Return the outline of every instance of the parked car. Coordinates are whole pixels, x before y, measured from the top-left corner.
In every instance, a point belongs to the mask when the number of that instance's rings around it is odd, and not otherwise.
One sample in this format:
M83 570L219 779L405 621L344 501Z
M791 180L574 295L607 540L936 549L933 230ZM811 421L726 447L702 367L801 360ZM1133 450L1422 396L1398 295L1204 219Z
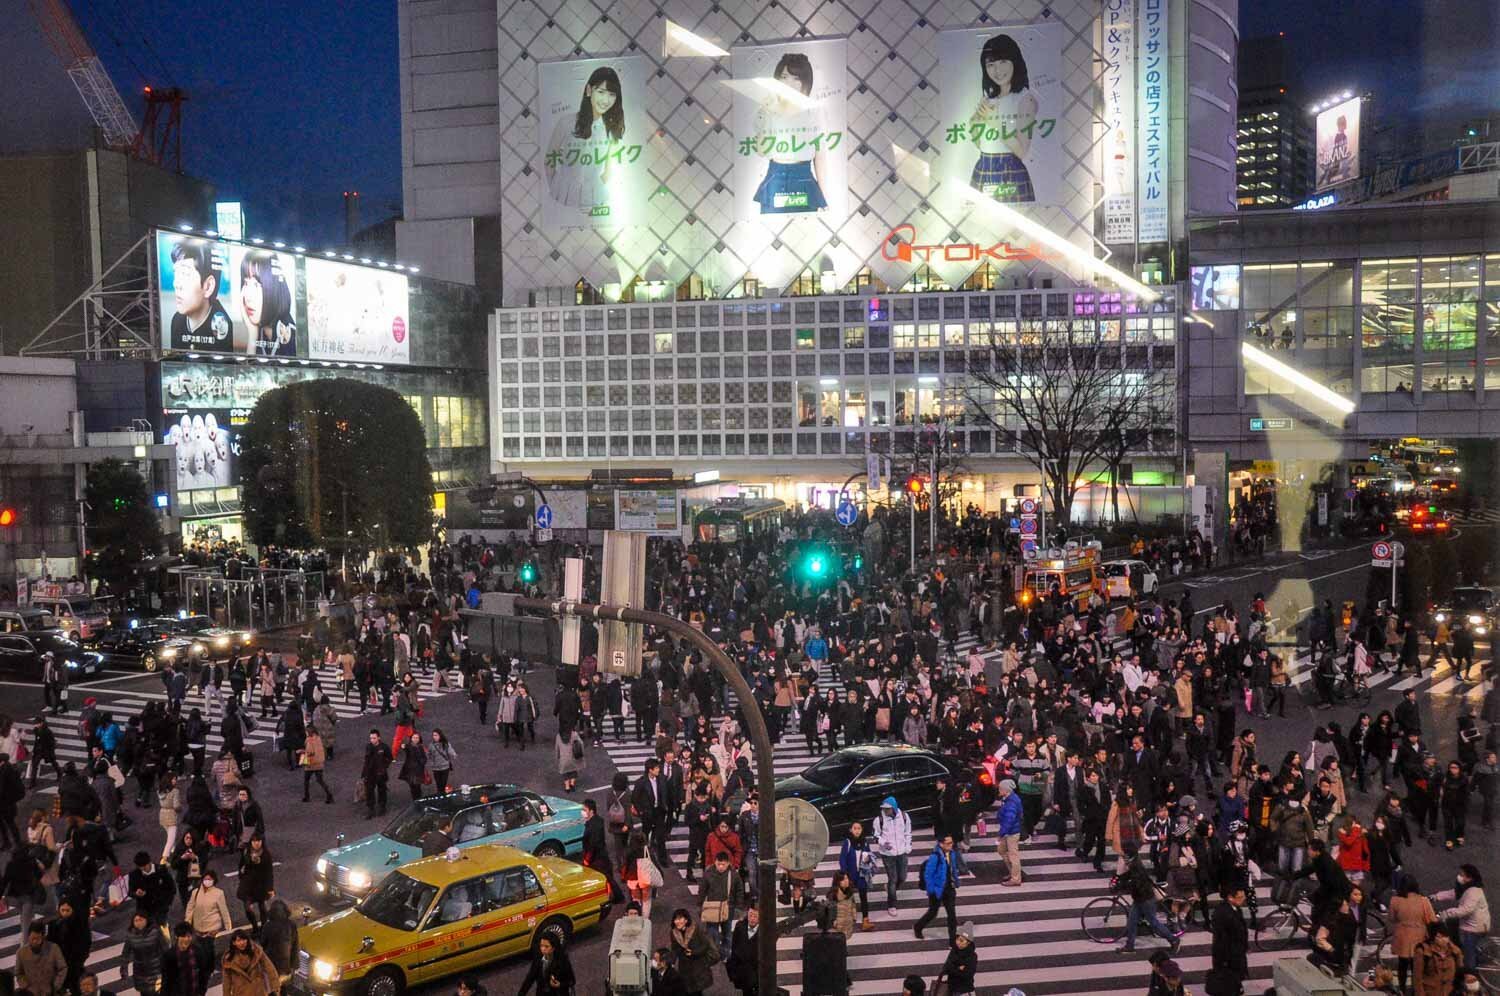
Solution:
M0 633L39 631L55 631L59 629L56 618L46 610L32 607L0 608Z
M1133 559L1108 561L1102 566L1106 584L1106 594L1108 598L1130 599L1134 597L1152 595L1157 591L1159 582L1157 574L1144 561Z
M67 662L70 681L93 675L102 669L102 656L86 649L55 631L12 632L0 634L0 669L10 674L40 682L43 672L43 656L50 651Z
M960 760L926 749L891 743L887 745L862 745L842 749L818 760L800 774L776 781L776 799L797 798L813 804L823 815L835 839L855 821L870 823L878 814L882 799L893 795L915 824L930 824L937 793L934 783L944 774L964 792L964 801L982 809L992 805L997 794L993 776L982 768L971 769Z
M420 838L452 819L452 838L459 848L498 843L507 844L541 856L561 857L581 854L585 819L582 804L547 796L510 784L467 785L442 795L428 796L407 806L382 832L345 845L340 834L337 846L325 852L316 863L315 886L320 893L335 899L363 896L392 869L421 857Z
M602 873L562 859L536 856L508 846L487 844L416 861L391 872L356 906L299 928L297 962L288 992L302 996L397 996L410 986L477 969L515 955L534 953L539 939L546 936L561 950L577 931L601 925L609 909L609 886ZM596 975L578 964L580 977Z

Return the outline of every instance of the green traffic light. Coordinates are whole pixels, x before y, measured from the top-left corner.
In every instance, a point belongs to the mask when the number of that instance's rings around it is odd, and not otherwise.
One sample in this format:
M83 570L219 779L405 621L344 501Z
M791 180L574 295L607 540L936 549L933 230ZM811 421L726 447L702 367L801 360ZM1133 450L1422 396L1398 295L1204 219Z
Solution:
M535 582L537 577L537 571L534 565L530 563L525 563L519 568L518 577L523 583L530 584Z
M862 570L863 560L862 555L855 555L853 562L853 566L855 570Z
M822 575L824 568L824 564L823 559L819 556L814 556L809 562L808 567L809 573L815 575Z

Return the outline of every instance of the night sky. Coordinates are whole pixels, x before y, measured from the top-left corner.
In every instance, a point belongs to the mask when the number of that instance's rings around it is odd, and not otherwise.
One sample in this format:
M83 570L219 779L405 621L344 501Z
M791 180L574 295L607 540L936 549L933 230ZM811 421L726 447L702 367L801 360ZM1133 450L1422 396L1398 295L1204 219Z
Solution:
M399 210L401 192L395 0L250 0L227 7L195 0L72 0L72 7L123 94L137 94L144 83L176 83L193 95L186 109L184 160L187 171L216 183L223 198L243 198L253 234L322 246L343 240L342 190L357 189L363 194L363 220L367 225ZM1285 31L1298 57L1310 99L1344 88L1373 91L1382 123L1405 121L1487 99L1492 110L1500 92L1496 29L1498 4L1476 0L1386 0L1374 5L1367 0L1239 0L1244 38ZM1441 17L1456 26L1440 37L1430 27Z

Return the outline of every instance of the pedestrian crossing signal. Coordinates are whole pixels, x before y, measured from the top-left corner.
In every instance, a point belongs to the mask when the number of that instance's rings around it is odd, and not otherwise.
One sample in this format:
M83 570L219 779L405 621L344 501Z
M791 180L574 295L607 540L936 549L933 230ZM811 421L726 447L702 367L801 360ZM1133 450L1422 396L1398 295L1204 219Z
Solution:
M538 572L534 563L529 561L523 563L520 567L517 573L518 580L524 584L530 585L536 583L538 576Z

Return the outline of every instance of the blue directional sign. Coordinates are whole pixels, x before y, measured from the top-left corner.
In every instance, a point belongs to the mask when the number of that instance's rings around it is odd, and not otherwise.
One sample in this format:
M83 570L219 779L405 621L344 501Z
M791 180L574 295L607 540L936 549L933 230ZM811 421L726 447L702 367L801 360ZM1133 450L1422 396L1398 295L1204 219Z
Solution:
M548 529L552 527L553 519L553 513L549 505L543 504L536 508L534 516L534 520L537 528L542 529Z
M839 523L846 527L854 525L858 518L859 512L858 507L851 501L845 500L839 503L836 513L836 518Z

